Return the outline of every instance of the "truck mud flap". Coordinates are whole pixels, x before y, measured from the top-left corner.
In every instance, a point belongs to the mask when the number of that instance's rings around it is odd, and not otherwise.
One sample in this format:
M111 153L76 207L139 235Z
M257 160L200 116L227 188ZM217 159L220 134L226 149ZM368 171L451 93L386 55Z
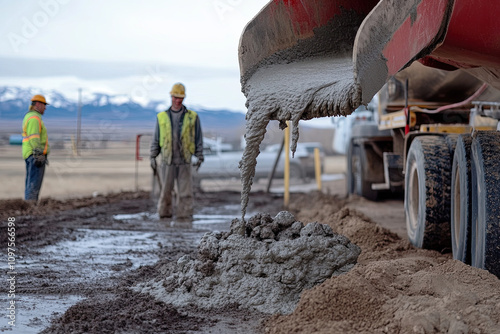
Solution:
M400 172L398 173L397 171L402 171L404 167L404 160L402 155L389 152L383 152L384 182L385 183L372 184L372 189L377 190L390 190L391 188L404 186L404 179Z

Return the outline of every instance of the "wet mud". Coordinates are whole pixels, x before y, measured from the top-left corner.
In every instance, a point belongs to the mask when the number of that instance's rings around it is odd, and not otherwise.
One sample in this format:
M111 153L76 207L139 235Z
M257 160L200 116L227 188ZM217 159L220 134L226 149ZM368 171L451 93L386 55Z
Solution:
M130 288L140 283L163 276L163 268L185 256L193 256L202 236L208 232L229 229L230 222L239 212L239 192L200 193L196 195L195 217L193 221L160 220L155 212L156 206L149 193L124 193L63 201L45 199L35 206L16 199L0 201L3 222L10 217L15 217L17 262L16 291L16 327L8 325L6 321L0 325L0 331L18 333L181 333L192 332L206 333L207 328L217 328L221 331L234 332L235 326L251 319L259 319L228 307L205 310L187 305L183 310L154 299L151 295L134 292ZM280 208L281 197L270 194L255 194L262 199L257 200L251 210L270 209L276 213ZM0 303L8 305L7 292L4 287ZM7 233L1 233L2 245L7 245ZM252 328L260 321L251 321Z
M3 222L9 217L15 217L19 236L17 241L16 328L9 327L6 318L0 325L0 331L7 333L270 333L497 333L500 326L500 280L492 274L453 260L451 254L414 248L406 239L380 225L375 220L389 223L387 217L394 215L389 229L405 223L404 219L394 211L395 201L373 203L356 197L346 198L316 192L291 194L289 210L293 218L273 227L278 213L282 211L283 197L273 194L253 192L249 208L251 218L244 222L236 218L239 213L239 192L205 192L197 195L194 221L158 220L148 193L124 193L101 197L62 201L48 200L35 207L28 207L18 200L0 201ZM302 290L300 297L292 291L294 306L284 312L275 308L248 307L245 302L253 299L230 294L239 288L226 284L228 299L209 304L195 298L184 304L175 304L159 293L141 293L140 288L151 287L155 281L164 292L188 287L186 278L201 277L200 284L207 283L196 271L196 265L212 259L214 266L200 266L201 273L221 276L230 272L226 265L239 261L256 278L270 277L271 268L279 270L275 263L265 263L266 256L261 257L263 268L257 268L252 259L244 256L245 250L253 250L250 255L263 254L261 246L268 243L267 250L281 242L293 245L304 230L305 235L320 233L323 244L338 239L348 240L361 250L352 269L313 284ZM220 246L244 237L243 244L255 247L236 249L224 253ZM299 255L298 247L279 247L283 253L270 252L285 259L292 251ZM288 284L301 283L283 270L280 282ZM7 287L2 285L0 304L7 305ZM304 223L302 228L280 236L282 232L293 228L297 221ZM252 290L257 297L260 288L267 292L264 280ZM181 278L177 286L169 284L171 278ZM277 304L288 296L275 294ZM2 243L7 243L6 235L1 233ZM323 268L319 263L307 269ZM293 269L293 261L283 265ZM182 263L187 272L177 270ZM364 215L358 209L370 208ZM221 295L214 294L214 302ZM328 253L324 248L319 255ZM289 258L299 261L300 256ZM233 251L239 255L231 258Z

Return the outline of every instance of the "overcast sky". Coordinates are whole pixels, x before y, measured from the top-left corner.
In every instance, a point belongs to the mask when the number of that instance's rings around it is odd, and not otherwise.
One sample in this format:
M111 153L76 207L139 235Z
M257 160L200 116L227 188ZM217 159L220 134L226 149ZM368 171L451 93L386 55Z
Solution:
M186 104L200 105L209 108L226 108L245 112L244 99L239 80L238 51L239 39L245 25L267 4L267 0L117 0L0 0L0 85L11 85L61 91L71 98L76 98L79 86L86 92L101 91L114 94L127 94L136 99L169 99L168 93L173 83L183 81L187 88Z

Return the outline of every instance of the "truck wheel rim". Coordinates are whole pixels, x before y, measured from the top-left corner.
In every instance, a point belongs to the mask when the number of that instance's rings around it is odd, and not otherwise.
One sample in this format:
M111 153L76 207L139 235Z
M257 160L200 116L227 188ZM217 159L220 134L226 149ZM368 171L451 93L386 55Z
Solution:
M353 149L350 161L351 161L351 183L352 181L351 191L353 194L360 195L362 194L361 189L361 170L360 172L361 167L361 163L359 154L359 149L356 145Z
M361 195L361 182L362 184L361 175L361 164L359 156L355 157L357 158L354 158L353 166L354 172L353 171L354 177L354 190L356 194Z
M418 219L419 197L419 180L417 168L415 163L413 163L410 170L409 181L411 191L409 192L408 205L409 222L411 230L414 234L418 227Z
M451 233L454 233L456 243L460 238L461 214L461 204L460 181L460 168L457 164L456 171L454 183L455 184L454 191L452 195L453 206L454 208L453 212L454 214L452 224L453 229L452 229ZM455 245L458 249L458 244Z

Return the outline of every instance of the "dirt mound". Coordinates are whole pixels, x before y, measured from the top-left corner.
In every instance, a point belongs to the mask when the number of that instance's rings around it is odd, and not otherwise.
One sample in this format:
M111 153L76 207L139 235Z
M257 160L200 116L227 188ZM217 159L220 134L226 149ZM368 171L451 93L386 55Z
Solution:
M478 270L454 260L449 260L441 264L424 257L410 257L385 261L375 261L366 265L358 265L351 271L344 275L327 280L323 284L303 293L301 299L292 315L275 317L266 323L270 333L396 333L498 333L500 314L500 297L490 292L500 290L500 283L497 278L486 272ZM477 281L482 281L479 287Z
M298 208L296 215L302 220L315 220L320 216L335 232L344 234L363 249L356 266L346 274L332 278L308 291L304 291L294 313L286 316L275 316L266 322L266 332L271 333L469 333L497 333L500 326L500 280L492 274L451 259L450 255L415 248L392 233L378 226L354 210L343 208L337 211L338 205L328 205L327 201L334 202L331 197L317 194L313 204L304 209L300 204L308 199L300 195L293 198ZM322 206L319 211L315 206Z
M35 215L37 216L53 214L59 211L69 210L106 204L115 203L124 200L129 199L131 200L149 198L150 196L149 192L141 191L143 192L126 192L114 193L89 197L76 198L64 200L58 200L51 198L42 198L36 203L29 202L22 199L14 199L0 200L0 211L3 217Z

